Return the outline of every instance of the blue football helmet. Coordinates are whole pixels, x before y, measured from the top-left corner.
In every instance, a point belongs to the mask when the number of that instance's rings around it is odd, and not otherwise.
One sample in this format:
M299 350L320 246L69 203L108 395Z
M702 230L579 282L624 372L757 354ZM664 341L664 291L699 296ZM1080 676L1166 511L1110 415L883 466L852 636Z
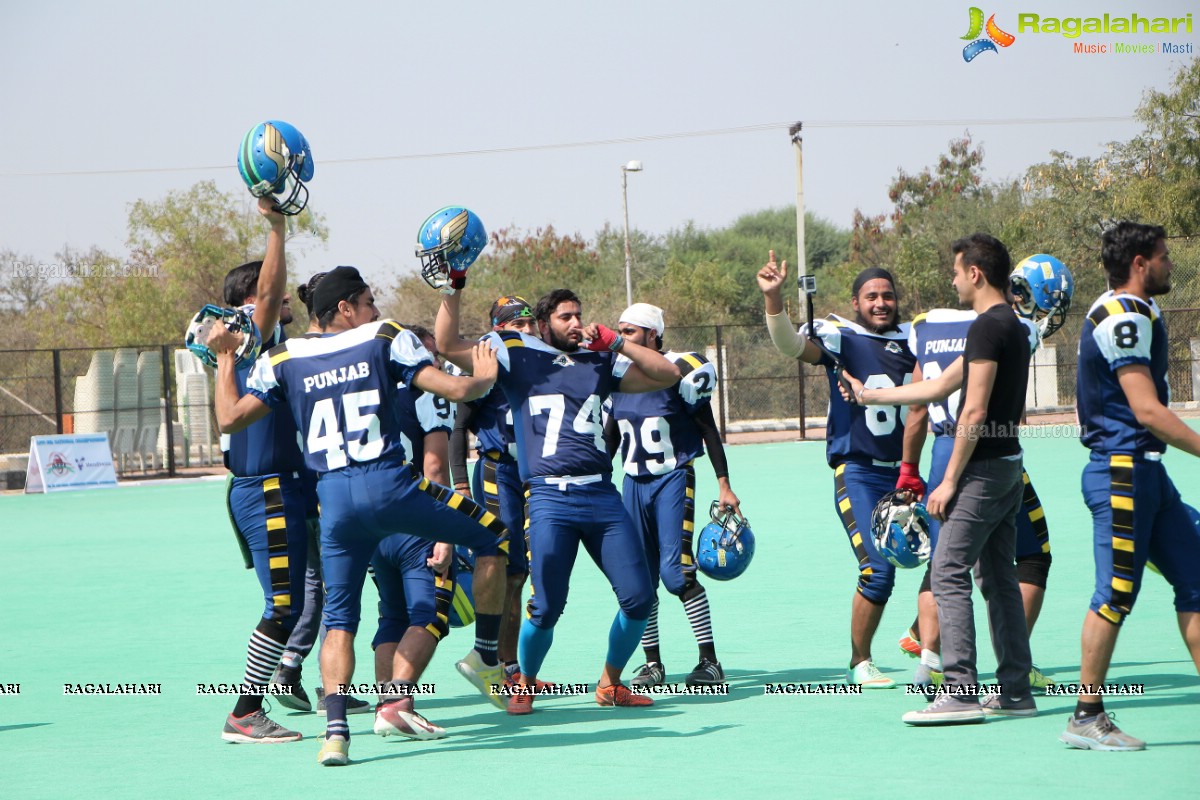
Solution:
M931 556L930 519L923 504L915 502L912 491L900 489L886 493L878 502L873 512L871 530L877 550L890 563L899 568L908 569L915 568L927 562Z
M1057 258L1044 254L1035 254L1021 261L1010 275L1010 287L1016 301L1015 306L1017 313L1023 317L1040 322L1041 334L1044 339L1062 326L1070 306L1074 288L1073 276L1068 268Z
M313 178L315 164L307 139L294 126L279 120L270 120L254 126L244 137L238 152L237 165L242 178L255 197L264 197L270 194L278 195L277 207L280 212L289 216L299 214L308 203L308 191L305 183Z
M469 210L460 206L448 206L432 214L421 226L415 251L422 264L422 276L430 286L448 295L465 286L467 271L487 245L488 235L479 217Z
M215 369L217 365L217 357L206 344L212 327L218 323L224 324L230 332L241 332L243 336L242 343L237 350L235 363L238 370L248 369L258 357L262 346L262 338L250 315L243 309L229 309L207 304L194 316L187 329L185 336L185 346L207 366Z
M455 590L452 598L448 616L450 627L464 627L473 623L475 619L472 590L474 561L474 555L470 549L460 546L456 546L454 556L456 565Z
M699 570L707 576L716 580L725 581L739 577L748 567L755 552L755 537L746 519L730 509L721 510L718 501L714 501L710 508L711 522L701 531L696 549L696 564Z

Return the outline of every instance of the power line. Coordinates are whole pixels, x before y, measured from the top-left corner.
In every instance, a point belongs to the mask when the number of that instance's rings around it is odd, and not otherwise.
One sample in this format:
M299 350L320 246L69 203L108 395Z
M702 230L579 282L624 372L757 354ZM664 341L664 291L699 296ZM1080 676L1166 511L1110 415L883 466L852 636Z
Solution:
M542 144L426 153L389 155L334 159L321 158L321 165L376 163L395 161L411 161L583 148L668 140L744 134L776 130L786 131L794 122L789 121L692 131L654 134L575 142ZM963 127L1017 126L1114 123L1135 121L1133 116L1101 116L1089 117L978 119L854 120L804 121L805 129ZM176 167L20 172L0 172L0 177L59 177L148 174L227 170L231 164Z

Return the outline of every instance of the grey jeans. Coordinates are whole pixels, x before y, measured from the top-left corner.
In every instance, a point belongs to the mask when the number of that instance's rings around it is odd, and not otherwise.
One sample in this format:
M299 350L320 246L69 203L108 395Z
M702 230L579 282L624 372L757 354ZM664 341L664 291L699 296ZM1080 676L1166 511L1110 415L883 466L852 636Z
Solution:
M993 647L998 661L996 676L1005 696L1018 697L1028 695L1031 664L1029 640L1015 565L1015 518L1022 502L1023 490L1021 461L996 458L967 463L946 521L942 524L932 561L932 588L938 607L945 681L949 685L965 686L978 684L976 661L977 651L972 599L972 568L977 565L976 578L986 604Z
M324 589L320 558L319 539L319 519L308 519L308 564L305 579L305 602L303 610L287 643L286 650L307 657L311 652L320 632L322 641L325 635L321 624L324 601Z

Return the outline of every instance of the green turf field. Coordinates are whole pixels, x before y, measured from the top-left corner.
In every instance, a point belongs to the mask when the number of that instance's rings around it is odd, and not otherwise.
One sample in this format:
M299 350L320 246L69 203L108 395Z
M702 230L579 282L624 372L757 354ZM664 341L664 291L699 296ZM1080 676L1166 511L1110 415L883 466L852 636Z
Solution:
M486 704L454 670L452 663L471 647L470 630L452 633L424 677L438 689L417 707L452 734L443 741L419 743L373 736L370 715L351 716L353 765L344 769L320 769L314 761L324 718L275 710L274 718L310 737L299 743L269 746L231 745L219 738L232 698L196 696L196 683L240 683L246 642L262 604L254 574L244 570L225 515L222 482L151 485L49 496L0 496L4 630L0 640L0 684L20 683L20 694L0 694L0 797L313 797L328 786L342 796L441 794L507 797L915 797L943 791L952 796L1085 797L1117 788L1153 796L1194 796L1200 773L1200 681L1178 633L1168 585L1151 573L1118 646L1110 681L1145 684L1145 696L1108 699L1123 728L1150 744L1142 754L1071 751L1056 740L1075 701L1066 696L1039 698L1040 717L934 729L908 729L899 717L922 702L900 689L853 696L764 695L764 683L840 681L849 656L848 619L856 566L834 510L823 442L730 447L733 482L758 538L757 558L745 576L726 585L709 582L718 652L730 678L729 697L661 697L653 709L601 709L587 697L539 700L532 717L512 718ZM1090 517L1079 496L1079 475L1087 454L1074 438L1025 438L1026 462L1048 514L1054 558L1044 610L1033 640L1034 659L1061 683L1078 680L1078 635L1092 586ZM541 677L565 683L596 683L616 602L596 569L584 557L578 562L570 601ZM919 573L903 574L876 641L875 660L892 677L906 682L915 663L894 645L913 616ZM664 593L662 624L664 658L673 680L681 681L697 660L682 609ZM162 696L64 696L63 683L161 683ZM1175 452L1166 461L1185 498L1200 504L1200 461ZM981 680L991 683L994 664L979 602ZM358 681L371 681L368 622L360 639ZM701 464L697 507L716 497L715 481ZM304 671L310 694L316 677L314 664Z

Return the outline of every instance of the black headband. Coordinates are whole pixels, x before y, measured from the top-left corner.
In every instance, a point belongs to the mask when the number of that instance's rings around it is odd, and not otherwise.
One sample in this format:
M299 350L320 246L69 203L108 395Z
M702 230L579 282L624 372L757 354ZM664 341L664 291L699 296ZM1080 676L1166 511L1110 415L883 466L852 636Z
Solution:
M855 279L852 286L852 295L857 296L862 287L868 282L875 279L886 279L892 286L895 290L895 281L892 275L888 270L878 267L870 267L861 271Z
M328 272L318 284L313 294L313 301L317 318L322 318L331 310L336 309L340 301L347 300L364 289L368 288L368 284L364 281L355 267L347 266L340 266Z

